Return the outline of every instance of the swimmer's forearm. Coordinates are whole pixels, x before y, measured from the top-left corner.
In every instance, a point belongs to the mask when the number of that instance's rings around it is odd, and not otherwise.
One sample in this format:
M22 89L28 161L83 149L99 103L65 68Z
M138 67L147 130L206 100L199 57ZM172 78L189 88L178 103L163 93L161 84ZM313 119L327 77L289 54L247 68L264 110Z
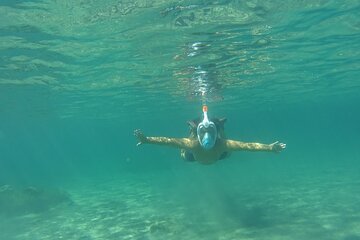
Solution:
M272 152L273 150L273 146L269 144L255 143L250 143L237 141L231 140L227 140L226 143L227 150L228 149L232 151L267 151Z
M146 137L146 141L144 143L152 144L169 146L179 148L184 148L188 149L193 148L195 142L190 139L186 138L177 138L159 137Z

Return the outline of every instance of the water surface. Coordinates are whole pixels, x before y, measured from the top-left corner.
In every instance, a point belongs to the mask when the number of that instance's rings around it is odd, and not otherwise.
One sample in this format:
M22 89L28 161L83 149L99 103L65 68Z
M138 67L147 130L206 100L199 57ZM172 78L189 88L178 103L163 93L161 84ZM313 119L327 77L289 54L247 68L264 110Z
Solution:
M360 176L359 126L360 118L360 21L358 15L360 4L354 0L336 1L326 0L310 1L163 1L159 0L137 1L92 0L62 1L2 0L0 4L0 203L0 209L8 209L9 198L23 206L12 214L0 212L1 239L347 239L360 239ZM228 159L209 166L184 162L176 149L153 146L136 147L133 129L141 128L147 135L185 137L189 134L185 121L200 116L202 103L208 103L210 116L227 116L226 131L229 138L267 143L279 140L287 143L287 149L279 154L237 152ZM36 208L33 199L45 202L46 209ZM71 201L58 204L64 191Z

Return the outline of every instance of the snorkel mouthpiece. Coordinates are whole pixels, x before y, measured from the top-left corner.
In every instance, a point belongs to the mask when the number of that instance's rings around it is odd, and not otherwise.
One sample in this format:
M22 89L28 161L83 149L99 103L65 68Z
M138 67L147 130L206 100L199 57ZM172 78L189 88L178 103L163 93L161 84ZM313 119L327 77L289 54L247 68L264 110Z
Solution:
M206 132L203 138L201 143L202 147L208 150L210 149L214 146L215 142L215 141L208 132Z
M217 130L215 125L213 122L209 121L207 114L207 110L208 110L206 105L204 105L203 108L203 118L202 122L198 124L197 130L197 134L200 145L205 149L208 150L212 148L215 145L217 136Z

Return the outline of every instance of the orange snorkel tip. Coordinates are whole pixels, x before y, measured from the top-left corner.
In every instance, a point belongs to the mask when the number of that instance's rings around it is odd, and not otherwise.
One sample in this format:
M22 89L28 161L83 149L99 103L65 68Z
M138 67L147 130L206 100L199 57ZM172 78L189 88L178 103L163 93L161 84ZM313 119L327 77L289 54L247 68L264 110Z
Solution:
M203 105L203 111L204 113L208 111L208 107L205 105Z

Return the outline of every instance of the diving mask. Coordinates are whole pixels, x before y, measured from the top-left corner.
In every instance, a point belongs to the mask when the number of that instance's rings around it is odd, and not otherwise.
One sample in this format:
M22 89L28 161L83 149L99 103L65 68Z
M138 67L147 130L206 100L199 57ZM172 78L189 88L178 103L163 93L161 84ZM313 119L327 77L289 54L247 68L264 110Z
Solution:
M215 124L211 121L209 121L207 114L207 106L203 106L203 117L204 115L202 122L200 122L197 128L197 135L199 142L203 148L207 150L211 149L215 145L217 137L217 129Z

